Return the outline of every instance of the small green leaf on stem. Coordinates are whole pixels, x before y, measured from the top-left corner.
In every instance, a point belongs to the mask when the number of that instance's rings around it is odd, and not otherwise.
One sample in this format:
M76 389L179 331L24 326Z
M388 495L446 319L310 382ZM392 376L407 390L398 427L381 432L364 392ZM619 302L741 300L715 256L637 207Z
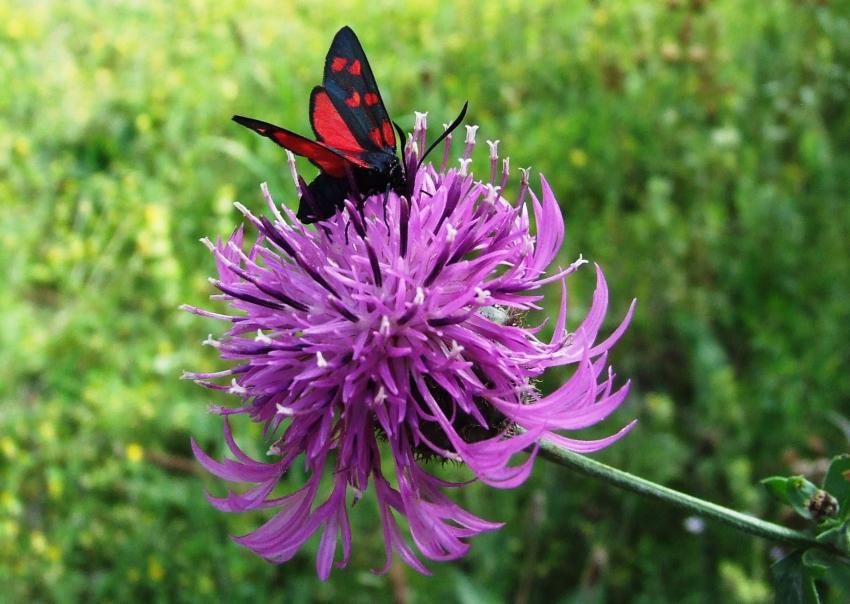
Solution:
M808 571L809 575L816 579L821 579L831 564L831 556L824 551L813 548L805 551L802 555L802 562Z
M834 497L838 500L839 510L839 514L842 519L847 519L850 515L850 454L845 454L833 458L824 480L823 488Z
M819 604L820 600L812 576L803 562L803 552L798 550L774 564L771 568L773 578L775 597L775 604Z
M846 555L850 555L850 519L840 525L821 532L816 538L817 542L831 544L839 551Z
M773 476L761 480L762 484L771 496L779 502L787 505L791 505L791 501L789 493L789 488L788 483L790 479L788 477L778 476Z
M811 508L812 499L817 499L820 489L802 476L780 477L774 476L761 481L770 494L779 501L793 507L798 514L808 519L814 519L816 515Z

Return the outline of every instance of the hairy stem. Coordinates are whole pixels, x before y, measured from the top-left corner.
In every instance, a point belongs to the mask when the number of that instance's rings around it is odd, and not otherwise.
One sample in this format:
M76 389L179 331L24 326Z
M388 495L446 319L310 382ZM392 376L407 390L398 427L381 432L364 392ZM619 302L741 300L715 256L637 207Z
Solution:
M777 542L800 548L815 547L832 551L830 546L818 542L812 537L801 532L794 530L671 489L565 449L543 440L540 447L540 455L544 458L588 476L601 479L618 487L674 505L704 517L714 519L742 531Z

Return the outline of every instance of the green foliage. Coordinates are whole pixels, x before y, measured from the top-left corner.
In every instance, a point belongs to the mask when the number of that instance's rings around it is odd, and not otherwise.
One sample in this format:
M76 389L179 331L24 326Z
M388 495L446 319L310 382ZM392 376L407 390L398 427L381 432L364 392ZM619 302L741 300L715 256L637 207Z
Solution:
M801 476L791 477L772 477L762 480L762 483L773 497L780 502L791 506L801 516L810 520L814 517L812 509L813 503L818 496L831 497L826 493L818 489L815 485Z
M225 2L12 1L0 4L0 261L5 279L0 294L0 590L9 601L383 601L408 593L411 601L765 602L775 550L716 525L696 535L685 531L681 514L541 463L526 486L508 493L474 485L459 496L475 513L508 523L502 531L475 539L470 557L456 564L432 564L431 579L403 569L375 578L383 550L369 497L354 509L355 546L350 566L323 585L314 578L314 544L283 567L268 566L227 539L255 527L263 518L223 516L206 505L203 485L220 495L223 486L203 476L190 458L189 435L220 453L220 420L205 413L208 403L230 403L179 380L180 371L222 368L201 339L223 327L177 311L179 303L205 304L214 263L197 238L229 234L238 221L232 200L260 210L259 181L267 180L276 197L296 203L281 151L229 122L231 113L252 114L308 133L307 100L334 30L348 22L363 40L392 116L409 130L414 110L428 110L432 125L452 118L466 99L481 139L498 138L513 164L545 172L564 208L569 232L563 262L582 254L602 265L612 289L611 326L635 296L639 301L635 322L612 358L619 373L636 384L628 403L602 430L639 416L639 428L601 456L606 462L700 496L782 521L785 517L754 484L760 475L802 474L819 484L827 452L848 447L830 412L846 411L850 393L849 351L850 295L850 6L842 2L717 0L421 3L233 0ZM593 281L589 271L577 277L570 299L577 313L587 306ZM262 451L262 434L243 423L234 426L241 445ZM845 601L837 588L825 600ZM551 375L545 388L567 377Z
M847 508L847 496L850 489L850 456L842 455L834 458L827 471L820 489L802 476L782 477L772 477L761 481L768 492L777 500L792 507L797 514L815 523L816 539L823 547L794 551L772 567L777 602L786 602L790 604L807 604L820 602L815 580L826 580L831 588L841 593L850 593L850 512Z
M806 571L806 566L803 559L804 555L799 552L795 552L773 565L772 570L774 577L774 583L777 596L775 600L776 604L819 604L820 600L812 577Z
M841 517L845 519L850 518L850 455L842 455L833 459L826 474L822 488L835 498L838 504Z

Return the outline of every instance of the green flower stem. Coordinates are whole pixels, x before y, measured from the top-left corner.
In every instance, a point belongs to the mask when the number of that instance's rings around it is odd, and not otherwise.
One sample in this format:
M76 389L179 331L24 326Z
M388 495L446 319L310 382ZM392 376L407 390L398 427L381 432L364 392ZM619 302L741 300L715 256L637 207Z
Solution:
M828 545L817 542L814 538L803 533L685 494L599 462L577 453L562 448L544 440L541 443L541 456L549 460L588 476L601 479L621 488L677 506L704 517L713 519L754 535L799 548L815 547L832 551Z

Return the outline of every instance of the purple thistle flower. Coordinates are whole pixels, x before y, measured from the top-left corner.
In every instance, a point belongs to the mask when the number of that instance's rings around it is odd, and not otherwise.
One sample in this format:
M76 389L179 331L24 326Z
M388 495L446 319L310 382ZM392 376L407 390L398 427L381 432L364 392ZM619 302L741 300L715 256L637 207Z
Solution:
M214 461L192 440L194 454L206 469L224 480L254 484L248 491L208 498L217 509L230 512L274 508L277 513L255 532L234 539L274 563L289 561L312 534L321 532L316 563L319 577L327 580L341 540L340 568L348 562L352 543L346 499L350 487L355 502L373 481L383 529L387 571L394 552L417 571L429 573L403 535L395 514L406 517L413 543L425 558L451 560L468 552L468 537L502 526L475 516L451 501L442 490L463 484L443 481L425 470L425 463L433 458L463 462L482 483L512 489L528 478L541 438L577 452L593 452L621 438L635 423L602 440L577 440L556 432L592 426L613 412L628 394L628 383L617 389L605 355L627 328L635 303L616 331L597 343L609 296L602 271L596 266L597 285L588 314L574 332L566 329L566 277L586 262L580 258L565 269L545 274L564 241L563 219L551 189L542 175L540 198L528 187L528 171L524 169L517 204L502 197L508 178L508 159L498 169L497 142L490 142L490 181L477 181L467 172L476 131L470 126L459 169L447 169L452 137L446 139L442 167L416 167L418 150L425 148L425 114L417 114L417 124L404 158L410 174L415 173L412 195L376 194L309 229L298 222L291 210L280 210L263 184L272 220L236 205L258 234L245 252L245 233L241 225L227 241L205 242L214 254L220 278L211 280L236 312L233 316L185 306L192 312L232 323L222 340L207 339L233 367L216 373L189 373L185 376L211 389L226 391L243 399L242 407L212 409L225 417L224 438L235 459ZM267 461L251 459L234 442L227 417L242 413L263 424L272 442ZM550 341L537 338L544 325L526 326L525 313L538 307L540 287L555 280L562 283L561 305ZM285 473L301 457L309 475L306 485L284 497L271 495ZM547 397L536 392L534 381L554 366L573 366L572 376ZM318 497L323 476L332 483L327 498ZM525 461L511 465L514 455L529 451ZM388 476L381 467L389 459L394 471ZM536 235L532 235L529 207L534 216Z

